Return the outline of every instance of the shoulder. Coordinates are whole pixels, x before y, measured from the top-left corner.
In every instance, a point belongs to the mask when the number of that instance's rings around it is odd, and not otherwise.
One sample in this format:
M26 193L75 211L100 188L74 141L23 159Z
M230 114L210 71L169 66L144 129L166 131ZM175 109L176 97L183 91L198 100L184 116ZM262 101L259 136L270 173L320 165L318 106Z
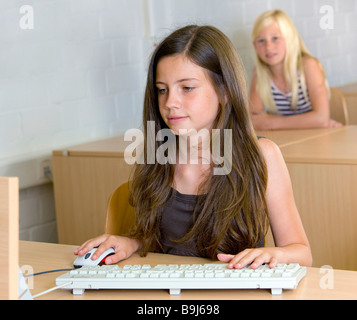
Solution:
M310 87L312 89L316 88L316 86L324 86L325 84L325 77L322 65L321 64L318 59L315 58L310 56L307 56L303 58L303 66L306 82L309 89L310 91Z
M273 167L277 168L286 162L284 160L281 152L280 149L276 143L266 138L260 138L259 140L259 144L260 148L265 160L268 170L269 172Z
M302 59L302 63L305 69L305 67L314 67L319 66L319 60L316 58L312 56L306 55L305 56L304 55Z
M278 201L279 197L289 191L291 187L290 176L283 156L281 152L279 147L272 141L268 139L260 139L259 143L266 165L268 176L268 180L267 195L270 200L275 199L274 201Z
M304 56L302 60L303 70L304 68L304 73L307 75L319 73L322 73L322 69L321 64L317 58L310 56Z
M259 141L259 145L262 152L265 157L270 156L274 156L274 154L279 153L280 153L280 150L278 146L272 141L266 138L261 138L257 141Z

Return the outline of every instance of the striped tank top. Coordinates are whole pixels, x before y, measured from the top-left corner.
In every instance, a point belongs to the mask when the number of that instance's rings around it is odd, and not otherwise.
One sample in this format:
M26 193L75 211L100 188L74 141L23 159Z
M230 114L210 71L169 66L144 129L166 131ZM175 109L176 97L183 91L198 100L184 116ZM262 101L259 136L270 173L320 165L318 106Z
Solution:
M292 93L284 93L279 90L276 86L272 80L271 83L271 87L273 99L278 110L279 115L287 116L300 114L308 112L312 110L311 102L307 92L308 99L306 100L302 90L300 79L300 75L298 73L298 100L297 105L295 111L291 107Z

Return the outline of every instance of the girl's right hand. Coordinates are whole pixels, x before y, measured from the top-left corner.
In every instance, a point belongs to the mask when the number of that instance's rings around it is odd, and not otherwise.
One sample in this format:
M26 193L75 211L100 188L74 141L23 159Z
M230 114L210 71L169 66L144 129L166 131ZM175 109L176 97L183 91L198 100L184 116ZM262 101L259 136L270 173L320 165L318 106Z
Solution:
M88 240L77 249L74 252L75 255L83 256L84 255L93 248L98 247L97 251L93 254L92 259L94 260L98 258L101 254L110 248L112 248L115 250L115 254L110 256L105 260L105 264L114 264L120 261L128 258L139 249L140 245L138 240L126 237L104 234L96 238Z

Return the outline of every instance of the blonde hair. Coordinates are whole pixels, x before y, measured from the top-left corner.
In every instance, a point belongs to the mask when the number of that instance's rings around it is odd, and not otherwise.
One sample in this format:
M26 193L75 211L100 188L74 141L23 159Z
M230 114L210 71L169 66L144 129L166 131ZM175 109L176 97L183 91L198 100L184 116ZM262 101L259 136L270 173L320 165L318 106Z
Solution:
M298 74L300 74L300 80L303 93L306 99L308 99L306 82L303 67L303 57L311 57L315 59L310 53L306 47L297 30L289 16L283 10L271 10L265 12L258 17L255 22L252 33L252 40L255 41L262 29L275 22L277 23L285 40L286 48L286 52L283 65L283 73L288 87L292 93L291 109L295 110L298 102ZM255 62L257 79L256 84L256 89L262 100L267 111L273 113L277 113L277 108L273 99L271 91L271 75L269 66L260 59L256 51L255 52ZM324 70L321 64L320 64L322 71Z

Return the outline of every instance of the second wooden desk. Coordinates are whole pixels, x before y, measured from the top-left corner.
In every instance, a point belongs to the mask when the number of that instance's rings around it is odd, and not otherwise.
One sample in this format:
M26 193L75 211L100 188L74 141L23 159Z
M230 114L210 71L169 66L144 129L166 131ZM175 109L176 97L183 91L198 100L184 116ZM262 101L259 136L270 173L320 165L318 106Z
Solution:
M324 265L329 265L339 269L357 270L357 148L357 126L349 126L337 131L298 143L293 145L282 147L281 150L287 164L293 185L295 199L312 248L313 260L313 265L317 267Z
M126 164L124 157L124 151L126 147L131 142L124 142L123 136L97 141L53 152L52 161L57 221L57 226L59 243L68 244L81 244L89 239L104 233L105 217L108 200L113 191L124 182L128 181L133 166Z

